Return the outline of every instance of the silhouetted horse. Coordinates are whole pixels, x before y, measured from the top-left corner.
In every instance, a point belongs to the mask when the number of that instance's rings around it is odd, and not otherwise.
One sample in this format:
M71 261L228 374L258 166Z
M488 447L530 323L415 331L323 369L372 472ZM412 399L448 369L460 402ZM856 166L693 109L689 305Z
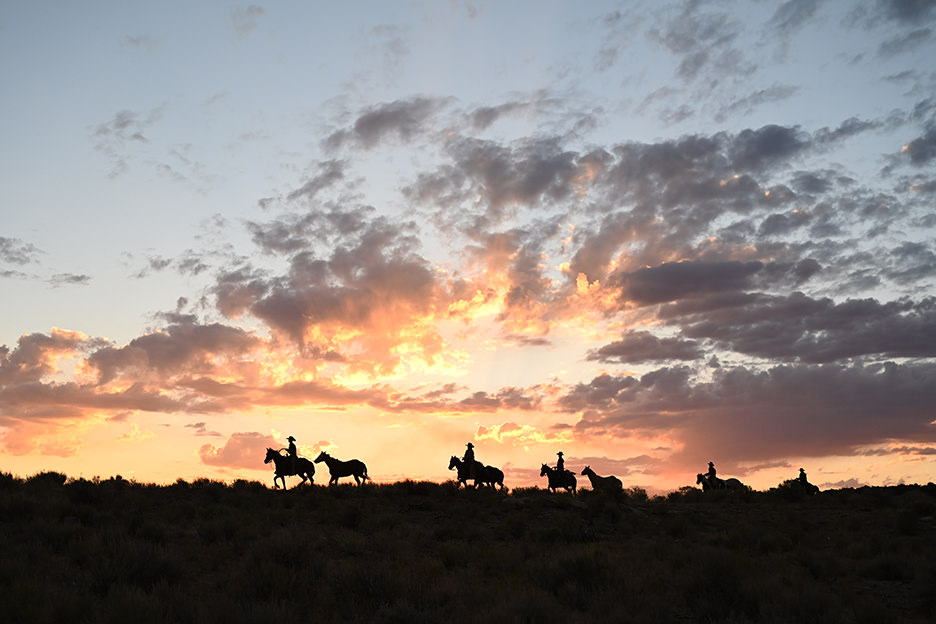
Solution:
M699 473L697 476L697 484L701 484L704 491L719 489L725 489L734 491L746 489L746 486L739 480L735 478L721 479L716 477L712 478L705 474Z
M448 470L456 469L457 473L457 478L456 483L461 484L468 488L467 481L473 479L476 486L480 484L488 485L492 487L499 486L502 491L505 488L504 483L504 474L499 468L492 466L486 466L477 461L475 464L475 476L471 477L469 464L452 455Z
M325 462L329 469L330 475L329 485L337 484L339 477L352 476L357 484L360 485L368 479L366 464L356 459L344 461L335 459L323 451L314 461L316 463Z
M622 491L623 487L622 483L616 476L608 476L604 477L598 475L587 465L581 474L588 476L594 491L612 491L610 492Z
M300 458L296 459L294 469L292 458L282 455L280 452L268 447L264 463L268 464L273 460L275 467L274 485L278 490L277 479L281 479L283 486L283 490L287 489L286 487L285 476L300 476L303 480L299 485L303 485L308 480L310 484L314 484L313 477L315 470L314 464L305 458Z
M577 481L573 473L566 470L561 473L558 469L552 468L546 464L542 464L540 476L546 476L548 483L548 490L554 492L559 488L563 488L568 492L575 493L577 485Z
M820 493L820 488L812 483L800 481L798 480L805 492L809 495L815 495Z

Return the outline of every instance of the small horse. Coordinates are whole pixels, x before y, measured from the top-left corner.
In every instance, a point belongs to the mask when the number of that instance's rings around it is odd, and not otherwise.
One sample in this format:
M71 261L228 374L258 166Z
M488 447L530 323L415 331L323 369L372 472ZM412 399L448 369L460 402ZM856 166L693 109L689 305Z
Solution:
M359 460L355 459L344 461L335 459L323 451L313 462L316 463L325 462L329 469L330 475L329 485L337 484L340 477L353 476L357 485L360 485L370 478L367 474L367 469L365 464Z
M313 477L315 470L314 464L305 458L297 458L295 461L295 469L293 466L293 459L271 448L267 448L267 451L264 463L269 464L272 460L275 466L274 487L278 489L277 479L282 480L283 490L287 489L286 487L285 476L299 476L303 479L299 486L304 485L307 479L310 484L314 484Z
M742 491L748 488L741 481L735 478L723 479L716 477L712 478L705 474L699 473L697 476L697 484L701 484L704 492L710 489L725 489L733 491Z
M557 488L562 488L573 494L576 492L577 482L574 473L566 470L561 473L558 469L552 468L546 464L542 464L540 476L547 476L548 488L549 491L556 492Z
M620 492L624 488L622 483L615 475L605 477L597 475L588 465L580 474L588 476L593 490L598 491Z
M807 482L799 481L805 492L810 496L815 495L820 493L820 488L814 484Z
M492 487L499 486L502 491L505 488L504 483L504 474L500 469L493 466L485 466L479 462L475 462L475 473L474 477L471 476L470 465L453 455L450 460L449 470L456 469L457 473L456 485L461 484L468 488L467 480L473 479L476 487L480 484L483 485L488 485Z

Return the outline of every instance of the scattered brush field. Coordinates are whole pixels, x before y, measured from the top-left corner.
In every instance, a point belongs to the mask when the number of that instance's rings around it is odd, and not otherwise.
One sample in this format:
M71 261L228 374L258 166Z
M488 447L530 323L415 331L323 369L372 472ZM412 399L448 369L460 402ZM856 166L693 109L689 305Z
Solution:
M936 485L829 491L807 499L790 486L732 496L687 489L653 500L636 488L612 497L587 490L576 496L522 488L509 493L458 490L450 483L409 482L274 491L256 482L223 483L205 480L159 487L122 480L70 480L58 473L41 473L24 480L0 472L0 618L5 622L165 623L328 622L688 622L867 623L936 622Z

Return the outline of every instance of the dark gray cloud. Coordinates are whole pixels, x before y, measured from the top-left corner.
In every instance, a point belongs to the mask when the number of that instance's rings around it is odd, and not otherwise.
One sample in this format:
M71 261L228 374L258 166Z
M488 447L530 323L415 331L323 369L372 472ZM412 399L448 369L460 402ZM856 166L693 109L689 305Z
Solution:
M316 167L317 173L310 178L298 188L288 194L287 199L293 201L300 198L310 201L314 200L319 193L341 181L345 178L345 169L348 162L337 160L330 160L318 163Z
M907 33L903 33L892 38L882 43L879 48L878 54L883 57L889 57L908 52L917 48L932 38L932 30L928 28L920 28Z
M616 282L622 287L622 298L640 305L662 303L685 298L702 296L725 291L745 290L753 287L753 276L765 267L761 262L717 262L687 261L662 264L656 267L646 268L617 276Z
M722 123L730 118L734 118L738 115L744 115L749 114L759 107L765 104L784 101L792 97L798 92L799 88L792 85L775 84L769 87L758 90L743 97L736 99L721 107L714 117L717 122Z
M146 134L155 122L160 120L164 112L161 106L148 112L142 112L130 110L122 110L114 114L113 118L90 128L91 138L94 144L94 149L102 154L112 162L112 168L108 176L115 178L128 170L135 151L134 145L148 144L150 141Z
M651 362L662 362L670 360L695 360L701 358L704 352L698 342L675 337L669 337L661 338L647 331L628 331L620 340L610 343L588 353L586 360L605 362L615 362L625 364L639 364Z
M421 174L414 184L405 189L406 195L412 199L446 208L480 197L484 202L487 218L494 222L500 221L506 208L514 206L535 206L568 198L573 192L572 184L580 172L576 154L563 148L556 139L522 141L510 146L494 141L460 137L448 143L446 150L452 162L431 173Z
M430 122L434 117L446 105L448 100L423 97L415 97L376 105L369 108L359 115L350 128L337 131L328 137L324 143L328 149L338 149L352 140L365 148L373 148L389 137L395 137L407 142L432 129Z
M164 330L136 337L123 347L108 346L97 350L87 358L88 363L98 371L101 383L106 383L125 373L134 378L152 373L177 375L186 373L211 375L219 370L214 358L241 356L259 345L259 339L241 329L219 324L202 325L194 324L170 325Z
M47 281L52 287L59 287L69 285L88 285L91 281L91 277L83 274L59 273L60 274L55 274L48 278Z
M713 73L717 75L746 75L755 71L756 66L736 47L740 26L728 13L714 12L704 12L705 5L687 1L680 12L669 18L661 27L649 30L651 35L679 59L675 75L686 82L692 82L701 76Z
M517 101L512 101L492 106L481 106L469 112L468 117L473 128L478 131L483 131L487 129L503 117L525 112L535 105L531 102Z
M233 10L230 16L231 21L235 30L239 35L244 36L251 34L258 28L260 19L266 14L266 9L258 5L249 5L246 7L238 7Z
M932 0L877 0L874 7L878 11L882 13L887 17L891 19L910 24L916 24L936 18L936 3Z
M687 368L663 368L638 378L602 376L570 388L557 405L580 416L575 430L583 435L618 431L622 434L667 432L685 446L671 459L675 464L702 465L713 457L719 462L743 462L851 452L856 448L900 439L927 442L936 440L931 408L936 396L936 366L930 363L901 365L890 363L878 366L779 366L763 371L740 367L718 370L712 382L694 381Z
M936 300L926 299L916 303L906 300L884 303L872 299L852 300L836 303L829 298L813 299L799 292L786 296L757 295L729 298L715 296L712 300L700 302L698 307L692 302L664 306L660 313L662 318L679 325L686 338L711 341L718 348L770 360L794 360L810 363L825 363L865 356L892 358L936 358Z
M35 333L24 335L19 338L16 346L12 350L5 345L0 346L0 385L4 386L36 382L55 370L54 363L56 354L69 354L95 343L86 337L75 333L56 330L49 334Z
M393 220L367 207L345 208L330 207L296 214L289 213L269 223L248 223L253 239L264 251L289 257L289 271L282 275L270 275L247 267L220 275L214 288L218 310L230 318L249 313L292 340L314 351L315 345L306 344L306 333L309 328L335 324L367 330L373 323L398 316L401 324L409 322L413 316L429 309L438 293L436 277L429 263L419 255L418 228L414 222Z
M918 166L924 165L928 163L936 157L936 124L933 124L928 127L923 135L910 141L902 150L903 154L908 157L911 163Z
M809 144L808 137L796 127L787 127L771 124L755 130L742 130L729 144L728 153L732 166L739 170L760 170L781 162L785 163L805 150Z
M38 262L38 257L43 252L32 244L16 238L11 238L0 236L0 262L11 264L23 265Z
M783 36L789 36L799 30L814 17L822 2L818 0L787 0L778 7L768 22L768 26Z
M192 423L184 425L185 428L193 429L194 435L200 437L204 436L211 437L222 437L222 434L216 431L209 431L205 422L201 421L202 422Z

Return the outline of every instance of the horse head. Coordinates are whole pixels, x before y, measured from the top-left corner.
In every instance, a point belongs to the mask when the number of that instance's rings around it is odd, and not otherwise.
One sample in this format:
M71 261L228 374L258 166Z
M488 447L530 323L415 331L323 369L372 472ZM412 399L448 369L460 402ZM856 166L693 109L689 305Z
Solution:
M325 460L330 459L330 457L325 451L321 451L319 455L314 461L314 463L320 463L323 461L327 461Z
M551 469L548 465L544 463L541 467L541 471L540 476L546 476L551 473Z
M459 459L456 456L452 455L450 461L448 468L450 470L454 469L458 467L460 463Z
M697 476L697 480L696 484L702 484L706 482L706 478L705 477L702 473L698 473Z
M588 473L594 474L594 473L590 468L590 466L586 466L582 471L581 474L586 476L590 474Z
M279 454L273 449L268 447L264 463L267 464L274 460Z

